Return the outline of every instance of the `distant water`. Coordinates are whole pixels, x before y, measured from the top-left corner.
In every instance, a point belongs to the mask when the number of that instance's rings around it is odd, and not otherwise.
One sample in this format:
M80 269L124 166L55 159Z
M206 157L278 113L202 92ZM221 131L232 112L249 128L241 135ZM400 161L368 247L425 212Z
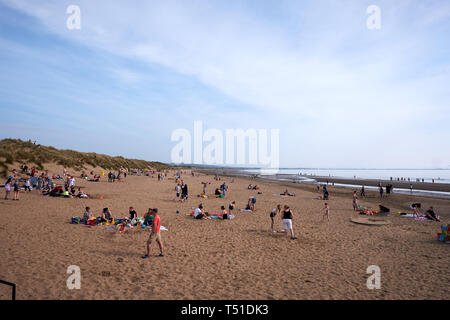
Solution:
M312 178L317 177L323 177L367 179L380 180L390 180L392 177L396 182L398 178L404 178L404 181L410 179L411 182L416 182L416 179L424 180L426 182L432 182L433 178L435 183L450 183L450 169L305 169L300 168L296 169L280 169L277 174L287 174L307 176ZM257 170L248 170L248 171L257 173Z

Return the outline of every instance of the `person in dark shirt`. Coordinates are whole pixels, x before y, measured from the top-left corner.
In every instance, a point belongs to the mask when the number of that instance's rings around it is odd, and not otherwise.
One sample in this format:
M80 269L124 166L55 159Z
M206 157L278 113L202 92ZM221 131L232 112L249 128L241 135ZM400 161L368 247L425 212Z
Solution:
M430 220L436 221L440 221L439 218L435 212L433 208L434 207L430 207L425 213L425 217Z
M132 220L137 218L137 214L133 207L129 207L129 211L130 217L129 215L129 220Z

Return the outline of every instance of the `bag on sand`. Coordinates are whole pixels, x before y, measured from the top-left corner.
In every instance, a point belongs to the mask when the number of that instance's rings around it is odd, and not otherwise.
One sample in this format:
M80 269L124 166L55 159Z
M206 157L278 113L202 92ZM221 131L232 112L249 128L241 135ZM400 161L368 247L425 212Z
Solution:
M81 218L79 217L72 217L71 222L71 224L80 224L81 220Z

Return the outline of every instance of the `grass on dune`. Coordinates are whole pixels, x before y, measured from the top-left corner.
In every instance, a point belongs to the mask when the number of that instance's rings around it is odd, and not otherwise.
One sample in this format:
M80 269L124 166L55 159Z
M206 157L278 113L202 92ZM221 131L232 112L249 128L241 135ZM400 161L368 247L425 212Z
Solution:
M159 162L152 162L143 160L129 159L119 156L114 157L102 154L80 152L72 150L60 150L53 147L36 144L30 141L23 141L19 139L4 139L0 141L0 175L7 176L8 172L8 165L15 163L25 163L36 166L40 170L44 170L44 163L54 163L65 167L77 170L84 170L87 165L94 167L99 167L108 170L116 170L121 167L131 169L146 169L163 170L168 169L172 166Z

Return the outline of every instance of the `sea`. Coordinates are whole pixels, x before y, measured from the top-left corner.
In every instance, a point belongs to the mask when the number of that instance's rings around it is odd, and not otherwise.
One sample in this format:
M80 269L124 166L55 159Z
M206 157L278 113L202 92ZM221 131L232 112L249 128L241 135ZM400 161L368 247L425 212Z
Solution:
M450 184L450 169L358 169L320 168L281 168L276 175L261 175L261 171L256 169L245 169L250 174L256 174L270 179L285 180L292 180L294 176L298 176L297 182L310 183L316 183L315 178L325 178L323 177L350 179L357 179L380 180L405 181L413 183L418 182L425 182ZM428 197L432 197L450 199L450 192L438 191L432 191L416 189L412 191L408 189L395 188L394 193L407 194ZM333 185L351 188L357 188L362 186L357 184L346 184L336 183ZM377 190L377 187L364 186L367 189ZM283 178L285 176L290 178Z

